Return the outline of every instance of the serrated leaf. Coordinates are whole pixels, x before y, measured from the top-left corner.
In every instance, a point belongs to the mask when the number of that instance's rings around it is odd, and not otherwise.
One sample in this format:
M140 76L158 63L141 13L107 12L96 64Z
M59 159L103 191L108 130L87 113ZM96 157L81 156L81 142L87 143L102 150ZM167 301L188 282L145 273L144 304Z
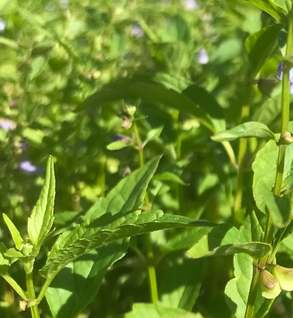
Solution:
M69 264L56 276L46 293L46 298L50 308L53 318L67 318L74 317L88 305L92 302L98 292L103 279L109 267L118 260L124 256L128 248L128 241L124 240L109 244L91 252L83 256L74 262Z
M90 223L86 222L82 225L77 226L75 229L62 233L59 240L54 245L47 259L46 265L40 271L43 276L47 278L52 278L63 268L69 263L88 252L99 247L118 240L145 233L169 228L189 226L210 226L210 223L202 221L196 221L182 216L174 215L163 215L163 211L150 211L146 212L138 211L133 211L124 216L117 218L108 214L105 221L99 219L95 222Z
M161 134L164 128L165 127L160 127L152 129L147 133L147 135L143 143L144 146L151 142L153 140L158 138Z
M181 309L169 308L171 307L166 307L160 304L150 304L140 303L138 304L134 304L133 307L132 311L124 315L123 314L123 318L178 318L202 318L202 314L192 313Z
M227 224L221 224L211 229L213 230L204 236L192 247L187 251L187 256L194 258L198 258L212 256L223 256L232 255L236 253L245 253L255 258L259 258L267 254L271 250L271 246L268 244L260 242L246 242L245 238L237 228Z
M249 57L251 67L250 72L250 77L252 80L256 76L259 71L261 67L275 52L278 46L277 36L279 32L284 26L280 24L276 24L263 28L259 31L251 35L246 39L245 43L245 47L248 54L248 59Z
M241 138L247 138L254 137L258 138L271 139L275 140L276 139L274 133L265 125L259 122L247 122L245 123L237 126L229 130L223 131L218 133L212 137L213 140L221 142L226 141L232 141Z
M178 264L174 265L171 269L167 271L163 277L159 286L160 303L166 307L175 308L179 308L191 311L197 299L206 268L206 263L202 260L184 260L183 263Z
M54 173L53 158L49 157L47 164L46 174L42 190L39 198L33 210L31 215L28 219L28 233L31 243L35 246L36 250L40 247L42 243L47 236L50 231L53 224L54 218L53 213L55 193L55 178Z
M246 310L248 299L251 282L253 273L253 262L252 258L248 255L244 254L236 254L234 257L234 272L235 278L231 279L227 284L225 290L225 294L226 302L236 318L244 318ZM256 299L254 303L255 308L254 313L254 318L262 318L269 309L272 302L262 297L261 292L259 287Z
M220 126L217 113L214 121L213 119L214 115L213 113L209 114L203 109L208 106L202 96L202 92L205 92L204 97L209 96L209 100L212 99L211 95L201 88L200 89L201 94L196 94L192 95L192 100L187 94L179 93L172 89L169 89L153 81L134 77L135 78L125 78L109 84L86 99L77 109L77 111L81 111L97 105L100 105L107 102L125 99L136 99L140 98L146 101L168 105L183 112L188 113L194 116L205 126L212 131L219 130L223 130L225 127L221 124ZM220 107L217 107L217 111L220 112ZM213 98L214 104L218 105L217 103Z
M124 148L128 147L131 145L124 143L126 142L120 141L115 141L113 142L108 145L107 144L107 149L112 151L115 150L120 150Z
M23 240L20 233L14 224L10 219L4 212L3 214L3 218L9 230L14 242L17 249L20 249L23 243Z

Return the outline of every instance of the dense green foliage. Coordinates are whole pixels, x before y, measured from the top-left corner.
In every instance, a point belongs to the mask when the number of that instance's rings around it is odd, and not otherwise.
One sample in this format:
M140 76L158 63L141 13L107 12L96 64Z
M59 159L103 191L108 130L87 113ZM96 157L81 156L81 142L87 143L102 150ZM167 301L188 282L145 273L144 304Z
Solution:
M291 0L126 0L44 1L0 0L0 189L3 220L0 224L0 298L0 317L105 318L124 317L241 318L292 318L293 271L293 253L292 188L293 144L290 106L293 81L292 61L293 39L293 5Z

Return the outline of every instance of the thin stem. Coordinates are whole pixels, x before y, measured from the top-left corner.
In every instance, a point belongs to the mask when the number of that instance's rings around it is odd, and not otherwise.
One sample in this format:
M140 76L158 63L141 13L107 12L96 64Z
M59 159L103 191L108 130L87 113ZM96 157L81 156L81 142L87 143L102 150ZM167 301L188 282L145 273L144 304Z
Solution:
M158 302L158 290L157 285L156 270L154 264L154 256L151 237L151 233L147 233L145 234L146 240L147 258L148 274L150 291L150 295L152 303L154 304ZM135 120L133 124L134 133L139 155L139 164L141 168L144 164L144 160L143 145L140 138L139 131ZM145 204L148 208L149 206L149 199L147 194L146 192L145 199Z
M26 273L26 282L28 297L29 300L35 300L35 294L33 279L33 271ZM32 318L40 318L38 307L38 303L35 301L34 301L30 307L32 316Z

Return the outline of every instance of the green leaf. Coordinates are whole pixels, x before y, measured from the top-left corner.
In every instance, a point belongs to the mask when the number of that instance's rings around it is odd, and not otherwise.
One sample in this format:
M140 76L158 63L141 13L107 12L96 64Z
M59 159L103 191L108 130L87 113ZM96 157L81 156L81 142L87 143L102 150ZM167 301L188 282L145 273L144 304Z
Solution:
M147 134L147 135L143 143L144 146L151 142L151 141L156 139L160 136L162 132L164 127L163 126L161 127L155 128L150 130Z
M287 14L285 10L274 2L273 0L248 0L248 2L252 4L256 7L264 11L270 15L277 20L282 22L285 25L287 25Z
M14 224L10 219L4 212L3 214L3 218L9 230L15 244L16 248L20 250L23 243L23 240L20 233Z
M91 252L83 256L74 262L69 264L56 276L46 293L46 298L50 308L53 318L67 318L74 317L87 306L91 303L97 294L101 285L103 279L109 267L124 256L128 248L128 241L124 240L109 244Z
M120 150L124 148L128 147L131 145L124 143L126 142L120 141L115 141L111 143L107 146L107 149L112 151L115 150Z
M232 141L241 138L245 138L254 137L258 138L271 139L275 140L276 139L274 133L265 125L259 122L247 122L245 123L237 126L229 130L223 131L218 133L212 137L213 140L221 142L226 141Z
M155 179L163 181L171 181L178 184L185 185L185 186L187 185L180 177L175 174L171 172L166 172L168 171L164 172L163 172L157 175L156 175Z
M267 60L273 55L278 47L277 35L284 25L279 24L274 24L274 25L264 28L248 37L245 42L245 46L251 66L250 73L250 78L253 79L257 74L262 66L265 62Z
M51 251L47 259L46 265L42 268L41 273L46 278L52 278L63 268L69 263L88 252L99 247L118 240L145 233L169 228L189 226L210 226L210 223L202 221L197 221L184 217L176 215L163 215L163 211L150 211L146 212L138 211L134 211L120 217L115 215L113 216L108 213L101 218L91 223L87 222L61 234Z
M232 255L236 253L245 253L255 258L259 258L267 254L271 250L271 246L269 244L258 242L245 242L245 238L237 228L232 226L228 224L220 224L212 229L209 233L204 236L193 246L187 251L187 256L194 258L197 258L211 256L223 256Z
M54 167L53 158L50 156L48 160L46 174L43 187L39 198L33 210L31 215L28 219L28 234L31 242L35 247L37 251L47 236L50 231L53 224L54 218L53 214L55 193L55 184Z
M277 165L278 147L274 141L269 141L257 154L254 162L252 168L254 172L253 185L253 194L257 207L261 212L266 213L266 209L270 210L274 225L279 227L283 227L289 222L290 216L290 209L288 205L289 196L278 197L273 194L273 189L275 181L276 171ZM286 147L286 154L283 178L285 181L292 173L293 149L293 145L291 144ZM281 208L280 204L285 205ZM292 124L290 122L290 130Z
M178 318L202 318L202 314L192 313L181 309L169 308L171 307L166 307L160 304L150 304L141 303L137 304L134 304L133 307L132 311L124 315L123 318Z
M199 294L200 289L203 278L206 271L206 263L202 260L184 260L183 263L177 264L167 271L161 281L159 287L160 303L166 307L175 308L179 308L191 311L194 305Z
M225 290L225 294L226 302L236 318L244 318L246 310L250 288L253 272L253 260L249 255L245 254L236 254L234 257L234 272L235 278L231 279L227 284ZM272 302L262 297L261 292L259 287L256 299L254 303L255 309L253 318L259 318L264 317L268 310Z
M183 112L188 113L194 116L205 126L212 131L216 130L218 125L218 117L215 118L215 124L212 118L214 114L208 114L204 109L207 104L200 94L195 94L196 102L192 100L185 94L179 93L172 89L168 89L162 85L149 80L145 80L138 78L125 78L109 84L86 99L77 109L78 112L94 106L96 107L104 103L124 99L136 99L140 98L143 100L155 103L159 103L170 106ZM200 88L201 93L204 91L206 95L210 95ZM221 125L221 129L222 131L225 127Z

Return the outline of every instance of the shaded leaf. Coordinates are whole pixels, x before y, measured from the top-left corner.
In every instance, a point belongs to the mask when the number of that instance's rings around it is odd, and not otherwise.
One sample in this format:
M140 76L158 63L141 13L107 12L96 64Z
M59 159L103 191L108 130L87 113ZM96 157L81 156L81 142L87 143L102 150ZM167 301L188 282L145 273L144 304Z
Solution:
M78 112L92 107L96 107L104 103L124 99L135 99L142 98L143 100L155 103L160 103L174 108L186 113L189 113L194 116L204 125L212 131L216 130L218 123L218 117L215 117L215 123L213 120L214 114L209 114L204 110L206 105L205 99L202 99L202 94L194 94L192 99L190 99L187 94L179 93L172 89L168 89L162 85L149 80L145 80L138 78L125 78L109 84L86 99L77 109ZM225 127L221 125L221 131ZM199 89L201 93L205 90Z
M46 293L46 298L53 316L58 318L68 317L66 318L74 317L88 305L92 302L98 292L104 277L109 267L118 260L124 256L128 248L128 242L125 240L109 244L91 252L83 256L74 262L69 264L56 276Z
M166 307L175 308L179 308L191 311L197 299L206 268L204 260L184 260L182 264L177 264L170 269L166 273L162 279L159 287L160 303Z
M259 71L261 67L265 62L267 60L273 55L278 46L277 36L279 32L284 26L280 24L276 24L263 28L259 31L251 35L247 38L245 42L245 46L251 66L250 73L250 78L253 79Z

